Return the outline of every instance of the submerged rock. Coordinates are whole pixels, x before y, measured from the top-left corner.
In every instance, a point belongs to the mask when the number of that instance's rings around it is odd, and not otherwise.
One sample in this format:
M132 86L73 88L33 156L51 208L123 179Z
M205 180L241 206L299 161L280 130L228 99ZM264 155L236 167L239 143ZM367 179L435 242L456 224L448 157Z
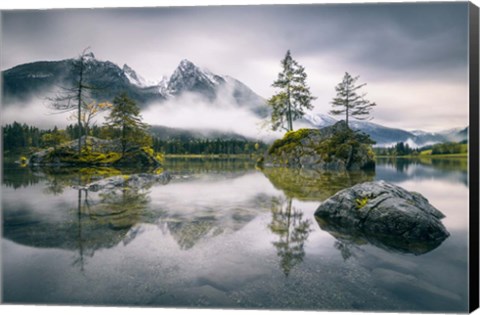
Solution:
M321 170L330 170L337 171L373 169L375 165L374 154L371 146L374 142L370 139L368 135L349 129L344 121L340 121L333 125L320 129L300 129L296 131L287 132L283 138L275 141L264 156L259 161L260 166L265 167L280 167L301 168Z
M346 235L354 239L362 239L380 247L388 248L410 253L419 254L432 250L441 244L450 235L439 219L445 218L441 212L431 205L426 198L416 192L409 192L398 186L382 181L358 184L350 188L344 189L322 203L316 211L315 215L321 228L335 235Z
M77 186L73 188L90 191L97 192L103 190L112 190L118 188L122 188L126 187L138 189L148 188L149 187L156 183L167 184L171 180L171 176L169 172L164 172L160 174L146 174L122 175L114 176L102 179L91 183L85 186Z

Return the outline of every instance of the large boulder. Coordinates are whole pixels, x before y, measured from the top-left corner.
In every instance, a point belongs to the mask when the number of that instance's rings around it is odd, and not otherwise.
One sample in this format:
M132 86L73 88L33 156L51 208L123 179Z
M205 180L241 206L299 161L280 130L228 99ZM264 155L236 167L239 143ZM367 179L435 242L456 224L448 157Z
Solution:
M418 254L423 253L437 247L450 235L440 220L444 218L443 214L429 203L427 199L415 192L409 192L398 186L382 181L361 183L338 192L319 206L315 213L321 228L339 234L354 236L354 238L367 240L374 244L381 244L385 247Z
M320 129L300 129L296 131L287 132L283 138L275 141L258 163L263 167L279 167L302 168L322 170L332 170L337 171L373 169L375 165L374 154L371 146L374 142L365 134L351 130L343 120L331 126Z

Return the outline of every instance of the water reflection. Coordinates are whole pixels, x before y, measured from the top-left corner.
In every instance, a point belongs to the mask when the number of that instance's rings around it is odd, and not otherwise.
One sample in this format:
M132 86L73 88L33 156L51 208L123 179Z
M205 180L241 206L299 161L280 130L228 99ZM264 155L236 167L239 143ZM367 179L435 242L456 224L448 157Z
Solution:
M4 237L20 244L41 248L60 248L79 252L78 262L83 268L84 256L93 256L95 251L102 248L112 248L122 241L133 226L147 218L144 214L149 201L148 192L132 189L119 189L101 193L93 197L86 191L81 190L75 191L69 189L64 196L68 195L71 201L75 202L76 206L72 207L72 202L65 204L64 208L55 213L37 213L35 209L26 207L5 209L3 215L4 219L3 226Z
M28 167L19 167L13 164L4 164L4 169L3 173L2 184L6 186L6 187L10 187L14 189L24 188L39 183L43 178L42 174L38 174L32 171L32 169ZM8 171L14 169L14 172Z
M255 161L250 159L240 158L167 158L165 162L165 168L174 174L195 173L197 174L202 173L228 173L226 172L242 173L249 171L255 168Z
M324 218L318 216L314 216L319 226L322 230L327 232L336 239L335 247L341 252L343 258L346 260L351 257L351 248L360 246L361 245L369 244L390 252L408 254L421 255L431 251L439 246L444 240L422 241L414 242L410 240L406 240L401 237L393 235L391 236L384 235L366 234L354 229L348 229L328 221Z
M182 250L190 250L201 241L215 237L223 233L230 233L240 230L261 212L269 209L271 194L254 188L246 189L262 175L251 173L230 175L210 174L203 176L176 177L169 185L163 185L135 187L121 187L114 189L105 189L95 192L71 189L116 173L114 169L86 169L57 174L47 171L43 171L43 185L38 184L31 187L32 192L56 196L41 202L47 207L44 214L36 208L39 202L17 205L19 199L9 198L4 211L4 237L20 244L42 248L60 248L80 252L79 265L83 266L84 256L93 256L94 252L101 248L112 248L121 243L128 244L142 232L141 225L146 223L154 225L166 233L166 237L171 236ZM33 199L37 198L30 192L26 192ZM237 190L243 193L238 195Z
M166 219L166 227L177 243L182 250L188 250L194 247L199 241L208 237L209 236L215 236L220 234L224 231L222 227L214 216L204 216L189 220L186 218L180 218L174 219L172 218Z
M280 265L286 277L289 275L292 269L303 261L305 255L304 244L312 230L311 227L311 220L303 218L303 212L299 209L292 206L292 198L282 199L284 198L273 198L271 208L271 221L268 226L271 232L279 237L273 244L280 259Z
M430 179L439 180L443 179L449 181L462 183L468 187L468 159L464 158L433 158L423 157L414 159L408 158L398 158L394 159L390 158L377 158L377 163L376 170L377 178L396 183L405 181L411 179Z
M359 183L374 180L375 172L366 172L362 171L352 172L332 172L301 169L277 168L268 168L261 171L277 189L282 190L287 197L305 201L322 201L330 197L337 192L343 189Z
M130 171L109 169L67 170L29 170L5 169L2 191L4 254L2 260L6 277L2 280L6 301L16 303L60 303L154 305L299 309L426 310L461 310L467 299L467 263L468 189L464 186L462 165L430 164L411 163L401 166L390 163L377 163L377 173L341 173L280 169L266 170L262 173L239 161L167 162L166 169L176 176L166 186L156 185L143 189L116 189L112 191L88 192L75 190L70 186L83 185L93 180ZM389 242L342 230L327 223L313 222L313 214L319 203L343 188L372 179L383 179L398 183L404 188L422 193L447 216L444 223L453 235L435 250L421 256L407 255ZM449 294L457 299L444 299Z

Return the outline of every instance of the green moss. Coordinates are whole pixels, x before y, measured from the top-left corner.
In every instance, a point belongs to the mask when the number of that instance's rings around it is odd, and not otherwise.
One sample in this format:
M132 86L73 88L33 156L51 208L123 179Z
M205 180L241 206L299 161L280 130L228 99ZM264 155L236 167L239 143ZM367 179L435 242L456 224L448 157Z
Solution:
M117 161L121 158L121 154L117 152L109 152L105 157L102 162L103 163L107 164L111 164Z
M165 170L161 167L157 168L152 172L155 174L162 174L164 171Z
M121 171L117 169L109 167L84 167L79 170L79 172L83 175L93 176L106 177L121 175Z
M103 164L111 164L117 161L121 158L121 154L117 152L102 153L100 152L92 152L84 150L80 155L76 151L66 148L60 148L53 151L48 154L45 160L47 162L56 162L72 164L81 164L79 165L90 164L94 165Z
M343 165L347 168L360 166L366 168L371 168L375 157L371 145L375 143L366 134L354 131L346 127L339 126L328 127L320 130L312 129L300 129L296 131L287 132L282 139L276 140L268 150L268 158L272 160L274 164L292 167L296 167L300 166L302 157L314 156L318 159L317 163L338 163L338 165Z
M368 197L365 197L361 198L357 198L356 201L356 205L357 209L361 209L362 208L367 204L369 200Z
M268 150L268 154L272 154L276 153L280 148L281 150L282 151L286 151L290 150L296 146L300 144L301 140L308 136L312 130L308 129L300 129L296 131L290 131L286 133L282 139L280 139L276 140Z
M142 147L142 150L150 156L153 156L154 155L154 151L153 148L149 147Z

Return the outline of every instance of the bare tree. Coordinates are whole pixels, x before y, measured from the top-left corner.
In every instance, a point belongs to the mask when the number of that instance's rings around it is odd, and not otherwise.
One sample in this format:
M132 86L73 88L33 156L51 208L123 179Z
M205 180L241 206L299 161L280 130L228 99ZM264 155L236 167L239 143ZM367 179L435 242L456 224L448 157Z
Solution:
M89 47L83 50L83 51L78 58L73 61L72 70L75 78L72 85L68 87L60 87L61 91L52 98L49 98L52 107L59 112L67 112L76 111L76 114L78 126L78 153L81 154L82 145L81 141L83 128L82 119L82 109L90 103L90 99L89 92L95 88L87 84L85 75L86 63L87 58L92 53L89 53Z
M85 146L87 146L87 139L90 130L90 126L95 124L94 118L99 114L106 111L111 109L113 105L108 102L104 102L100 103L93 101L87 104L83 104L82 109L80 120L83 125L83 128L85 136ZM78 112L73 111L69 118L70 119L78 121Z

